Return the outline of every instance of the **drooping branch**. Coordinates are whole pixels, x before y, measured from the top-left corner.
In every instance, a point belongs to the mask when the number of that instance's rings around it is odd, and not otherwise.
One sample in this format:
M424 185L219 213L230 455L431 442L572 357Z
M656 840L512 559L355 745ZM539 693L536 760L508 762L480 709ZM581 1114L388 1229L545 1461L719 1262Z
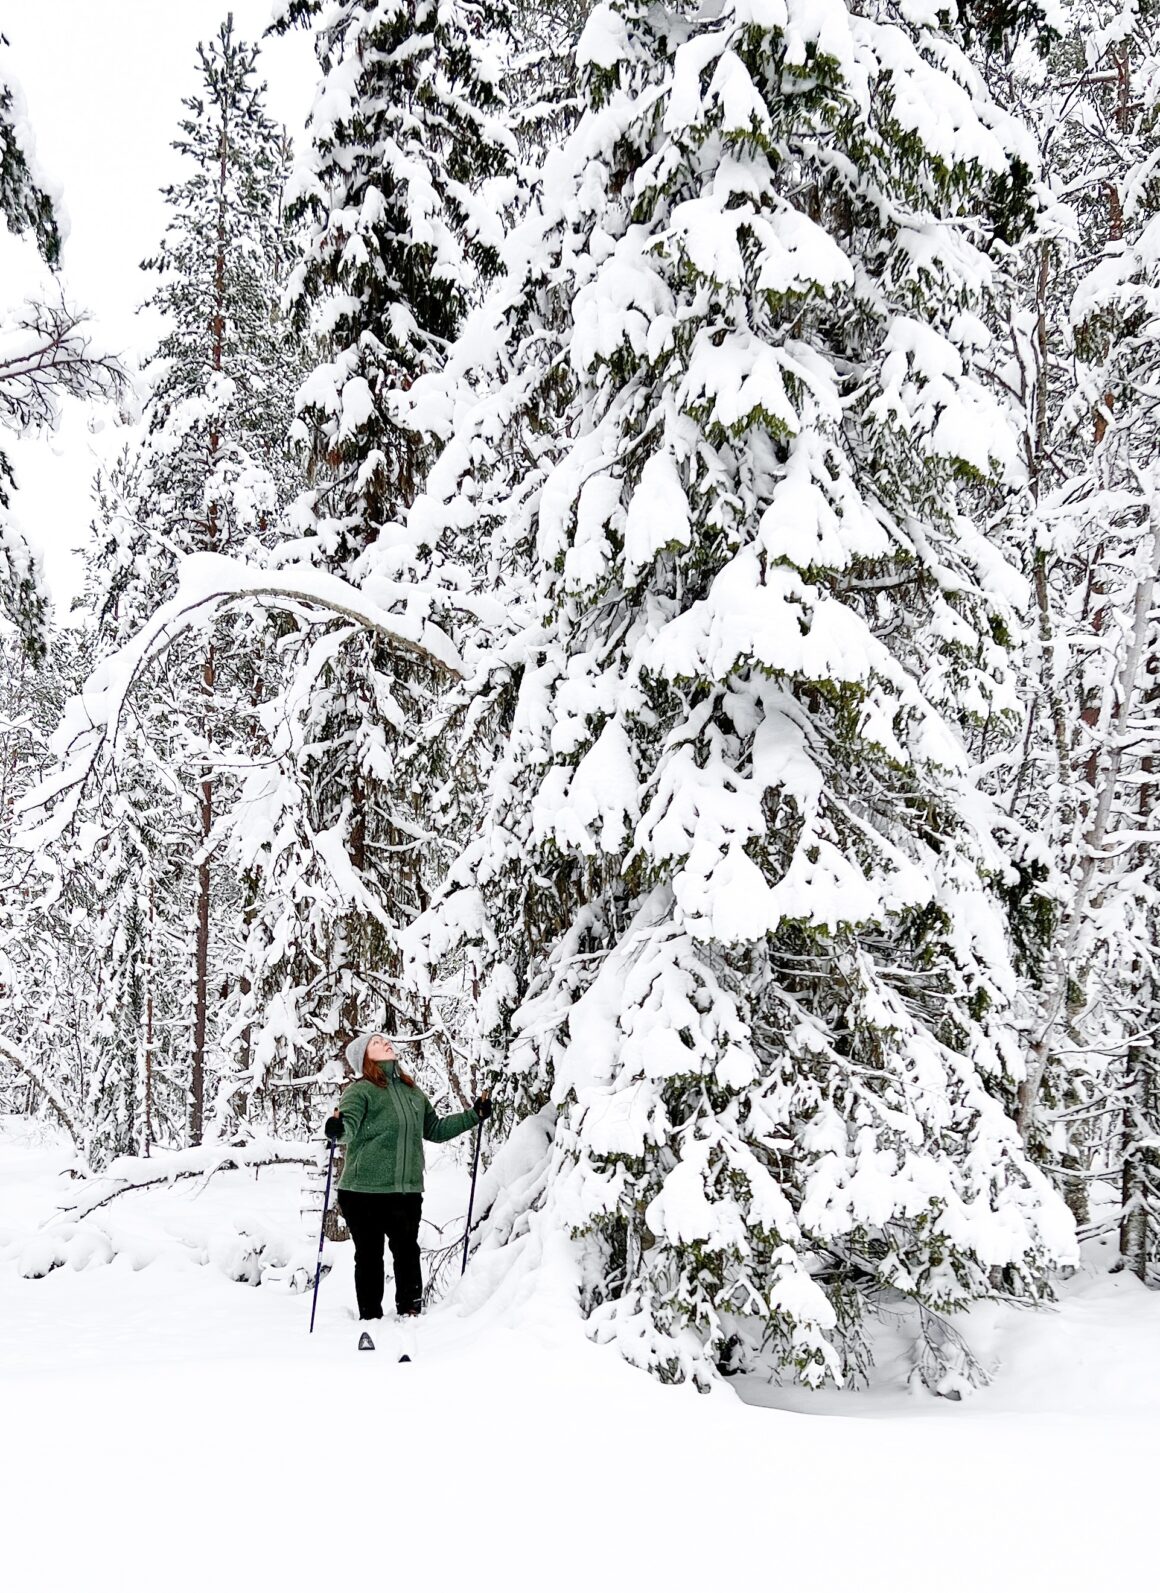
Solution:
M0 1059L9 1063L28 1079L43 1095L57 1117L70 1136L75 1147L81 1148L82 1138L70 1110L57 1090L35 1065L29 1061L13 1043L0 1035Z
M64 766L57 775L41 782L20 805L25 815L53 808L52 818L20 835L21 845L39 846L61 834L109 742L114 740L127 700L147 669L163 656L181 634L211 621L233 602L253 598L276 607L282 604L304 605L347 620L384 638L391 647L458 681L465 673L458 651L444 631L426 619L391 613L342 579L314 569L269 571L217 553L198 553L183 560L176 595L159 608L135 638L101 665L80 695L69 703L52 748ZM429 601L433 595L421 588L400 586L397 593Z

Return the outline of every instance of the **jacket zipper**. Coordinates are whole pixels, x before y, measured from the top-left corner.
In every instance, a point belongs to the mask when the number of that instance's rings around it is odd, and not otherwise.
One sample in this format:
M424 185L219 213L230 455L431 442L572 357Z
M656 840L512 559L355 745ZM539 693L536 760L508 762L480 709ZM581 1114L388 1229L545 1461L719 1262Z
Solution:
M406 1184L408 1129L407 1114L401 1097L396 1095L396 1109L398 1113L400 1122L402 1147L402 1162L399 1175L399 1182L402 1187ZM400 1091L403 1087L396 1074L392 1081Z

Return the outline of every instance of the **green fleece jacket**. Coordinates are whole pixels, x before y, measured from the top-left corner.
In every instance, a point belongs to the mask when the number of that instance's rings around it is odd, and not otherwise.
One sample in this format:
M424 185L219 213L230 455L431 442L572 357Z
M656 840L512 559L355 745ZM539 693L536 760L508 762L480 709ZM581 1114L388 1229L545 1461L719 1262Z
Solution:
M373 1193L422 1193L424 1166L423 1141L445 1142L475 1127L479 1120L474 1109L440 1118L423 1092L416 1086L406 1085L393 1070L388 1085L377 1086L362 1078L346 1088L339 1109L346 1152L339 1188L347 1191Z

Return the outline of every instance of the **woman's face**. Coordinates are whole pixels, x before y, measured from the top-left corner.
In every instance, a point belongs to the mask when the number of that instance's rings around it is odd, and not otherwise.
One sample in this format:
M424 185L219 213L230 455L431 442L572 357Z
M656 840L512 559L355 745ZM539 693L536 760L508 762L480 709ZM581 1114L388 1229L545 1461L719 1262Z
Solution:
M375 1034L369 1039L365 1053L366 1057L373 1062L379 1063L395 1061L397 1056L393 1045L382 1034Z

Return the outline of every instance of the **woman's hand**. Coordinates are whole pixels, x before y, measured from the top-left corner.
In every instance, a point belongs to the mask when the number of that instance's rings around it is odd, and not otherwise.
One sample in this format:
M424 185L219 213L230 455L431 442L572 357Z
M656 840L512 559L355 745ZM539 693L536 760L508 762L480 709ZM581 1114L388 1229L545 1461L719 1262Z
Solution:
M342 1123L341 1114L336 1110L324 1125L324 1133L327 1139L332 1145L336 1143L342 1132Z
M481 1123L487 1120L493 1111L489 1096L489 1092L485 1092L473 1102L473 1109Z

